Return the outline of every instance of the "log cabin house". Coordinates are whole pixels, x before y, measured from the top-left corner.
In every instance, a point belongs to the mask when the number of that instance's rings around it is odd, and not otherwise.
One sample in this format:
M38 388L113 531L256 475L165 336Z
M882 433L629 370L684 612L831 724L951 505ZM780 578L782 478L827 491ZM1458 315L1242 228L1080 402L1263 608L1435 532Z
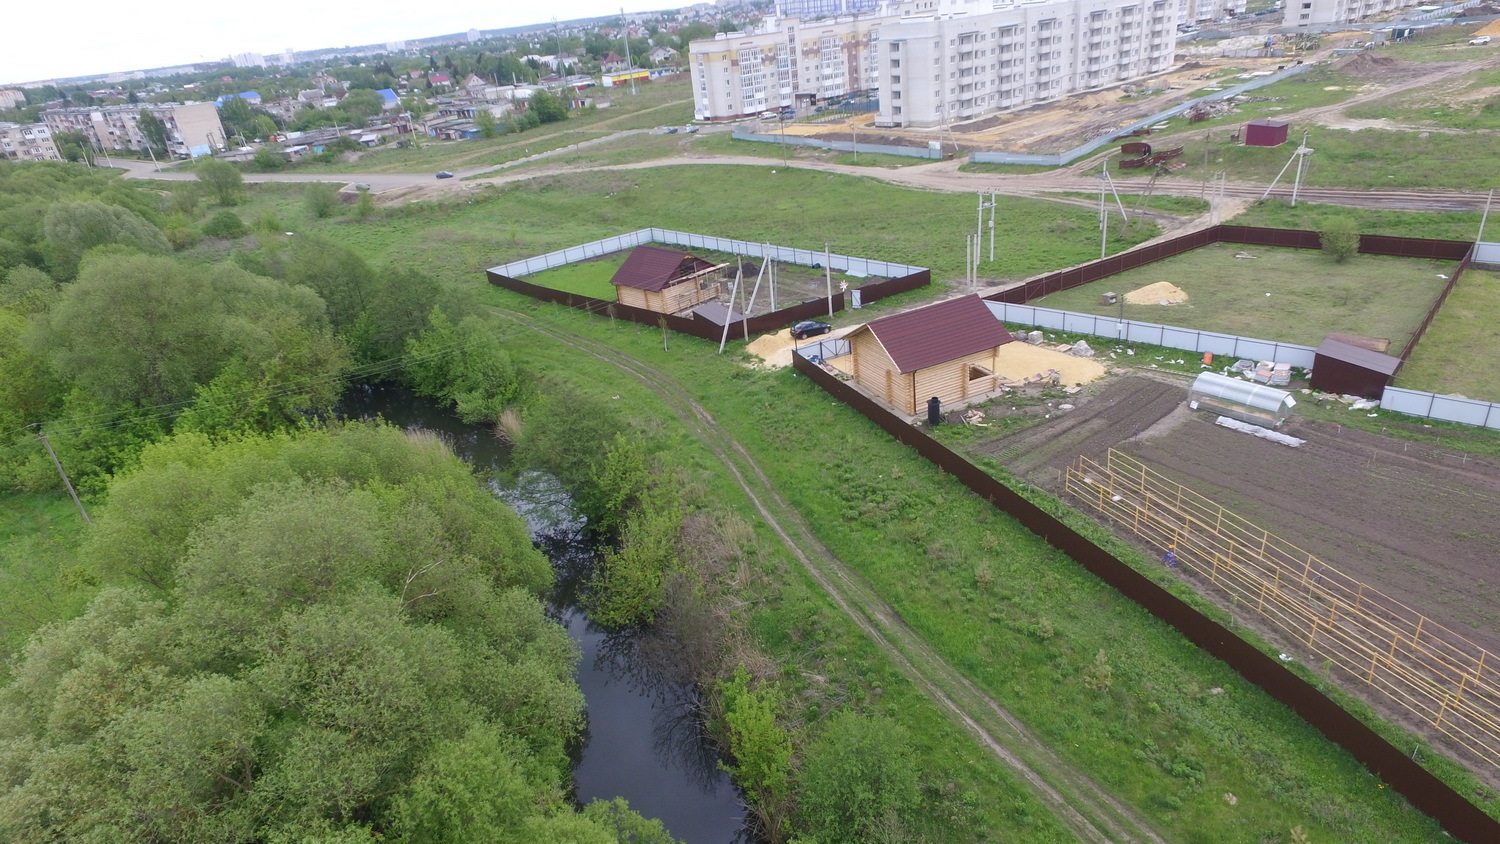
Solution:
M611 280L620 303L666 314L679 313L720 296L720 283L715 273L724 266L714 264L681 251L649 245L635 247Z
M914 415L933 396L945 403L965 400L996 390L1004 378L995 374L997 349L1014 338L977 295L971 295L879 319L849 332L854 380L868 392L900 411Z

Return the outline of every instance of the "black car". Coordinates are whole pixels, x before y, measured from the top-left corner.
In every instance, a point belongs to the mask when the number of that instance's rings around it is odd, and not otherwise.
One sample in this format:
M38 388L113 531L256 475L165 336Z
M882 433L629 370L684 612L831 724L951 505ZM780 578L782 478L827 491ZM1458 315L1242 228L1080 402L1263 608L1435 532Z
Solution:
M446 179L455 177L453 173L445 170L446 171L440 171L436 174L436 178L441 179Z
M823 322L809 320L800 322L794 325L790 330L791 338L798 340L802 340L828 333L832 331L832 326Z

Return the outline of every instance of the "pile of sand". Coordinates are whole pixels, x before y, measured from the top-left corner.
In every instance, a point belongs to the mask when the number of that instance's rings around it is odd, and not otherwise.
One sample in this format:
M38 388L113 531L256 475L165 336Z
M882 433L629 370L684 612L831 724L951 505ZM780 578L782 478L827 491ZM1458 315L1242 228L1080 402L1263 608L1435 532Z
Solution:
M790 336L790 328L778 332L766 334L750 342L746 347L749 352L761 358L765 367L773 369L792 366L792 350L796 344Z
M1187 294L1182 290L1169 282L1159 282L1125 293L1125 302L1134 305L1172 305L1184 303L1188 300Z
M1006 343L997 350L996 373L1014 381L1024 381L1027 377L1053 369L1059 372L1061 382L1066 385L1084 384L1106 374L1106 367L1096 360L1077 357L1049 348L1044 348L1019 342Z

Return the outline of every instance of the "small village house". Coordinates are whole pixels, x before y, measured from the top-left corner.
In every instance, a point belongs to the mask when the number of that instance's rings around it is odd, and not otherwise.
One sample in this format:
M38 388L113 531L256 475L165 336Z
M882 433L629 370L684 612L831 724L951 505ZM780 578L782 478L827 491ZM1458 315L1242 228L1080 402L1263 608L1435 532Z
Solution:
M900 411L914 415L933 396L945 403L964 400L994 391L1004 379L996 374L998 348L1014 340L1009 332L977 295L970 295L873 321L849 333L854 380L865 390Z
M657 246L643 245L635 248L610 280L616 288L618 301L623 304L663 313L679 313L720 295L720 283L715 273L723 267L680 251Z

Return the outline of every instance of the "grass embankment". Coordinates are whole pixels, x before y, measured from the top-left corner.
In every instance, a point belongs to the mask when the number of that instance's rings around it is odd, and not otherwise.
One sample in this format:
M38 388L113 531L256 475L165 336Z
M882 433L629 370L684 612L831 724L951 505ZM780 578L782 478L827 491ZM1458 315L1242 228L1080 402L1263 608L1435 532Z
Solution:
M1169 841L1285 840L1300 825L1315 840L1436 840L1437 830L1301 721L1045 544L851 412L791 373L756 373L712 352L711 344L674 336L663 353L660 332L536 305L495 289L487 300L533 314L532 318L603 340L676 376L749 451L830 548L863 576L929 643L1065 757L1127 802ZM750 626L778 661L813 673L848 660L848 695L874 697L871 688L890 682L883 666L851 655L861 647L829 623L817 594L789 594L779 587L769 593L749 590ZM601 378L594 390L616 390L621 381L600 371L571 378ZM1028 837L997 826L987 832L997 841ZM778 568L763 587L801 578ZM882 710L904 720L907 714L881 695ZM802 676L799 688L824 687L820 680ZM575 358L563 352L554 365L570 369ZM970 749L965 765L987 768Z
M1500 130L1500 99L1495 93L1500 84L1500 71L1492 68L1475 72L1431 86L1400 92L1379 101L1351 107L1348 116L1359 119L1383 119L1409 125L1465 130ZM1478 47L1469 49L1489 49Z
M1332 331L1389 339L1394 350L1403 348L1446 282L1437 275L1453 272L1452 262L1359 255L1340 265L1317 250L1258 247L1219 243L1033 301L1041 307L1118 317L1122 306L1101 304L1101 291L1124 293L1158 282L1170 282L1188 294L1186 303L1169 306L1155 304L1123 305L1126 319L1316 346ZM1240 251L1256 256L1249 259L1234 258Z
M691 146L694 152L721 155L745 156L788 161L815 161L854 166L883 167L910 167L933 163L932 159L873 153L846 153L800 145L735 139L728 131L698 135ZM848 140L855 140L852 134Z
M1294 207L1285 199L1272 199L1255 202L1241 214L1225 222L1236 225L1320 231L1325 229L1328 222L1337 219L1350 219L1359 233L1449 240L1472 241L1480 228L1481 212L1413 212L1358 208L1347 208L1306 202Z
M1455 394L1488 401L1500 401L1500 368L1482 363L1500 359L1500 332L1495 319L1495 303L1500 300L1500 274L1470 268L1464 273L1398 377L1397 386L1449 395Z
M1487 57L1493 53L1494 45L1469 46L1468 42L1474 31L1468 27L1446 26L1417 31L1412 38L1401 42L1388 44L1379 48L1373 55L1417 62L1444 62L1467 61Z
M834 551L862 572L920 633L1062 753L1140 809L1171 840L1284 840L1300 824L1317 840L1435 840L1437 831L1307 726L1028 534L853 414L789 373L758 375L712 354L708 344L673 336L665 353L660 332L539 305L492 288L485 298L609 342L675 375L756 457ZM808 245L807 238L843 233L842 251L951 267L962 258L933 251L933 231L965 231L972 212L968 200L813 174L767 174L752 168L684 168L626 178L556 179L479 196L474 205L428 205L355 225L325 224L326 231L377 260L395 259L436 275L480 284L482 267L618 231L624 220ZM929 763L951 762L959 805L981 813L995 841L1049 836L1041 826L1010 833L1037 809L993 784L1010 781L966 739L943 743L957 732L919 696L898 697L903 685L795 569L769 555L758 578L767 587L746 597L752 627L787 669L789 681L880 707L916 730ZM639 414L663 413L634 383L517 329L517 342L536 368L604 395L622 395ZM1028 272L1086 259L1093 248L1091 220L1072 229L1033 219L1029 244L1005 256L1013 271ZM683 454L729 500L740 500L700 450L684 447ZM1108 692L1091 689L1082 680L1102 649L1113 674ZM722 202L725 195L764 200L759 215L744 214L755 202ZM1046 208L1045 219L1068 223L1068 209ZM610 192L627 192L627 201L612 206L604 198Z
M6 655L14 653L31 633L44 624L72 617L80 612L96 590L88 577L75 567L72 555L84 530L83 518L67 495L60 491L56 493L11 493L0 495L0 647ZM9 659L0 664L0 681L8 677Z
M627 256L623 253L596 260L570 264L537 273L526 277L527 282L570 293L606 300L615 300L615 290L610 281Z

